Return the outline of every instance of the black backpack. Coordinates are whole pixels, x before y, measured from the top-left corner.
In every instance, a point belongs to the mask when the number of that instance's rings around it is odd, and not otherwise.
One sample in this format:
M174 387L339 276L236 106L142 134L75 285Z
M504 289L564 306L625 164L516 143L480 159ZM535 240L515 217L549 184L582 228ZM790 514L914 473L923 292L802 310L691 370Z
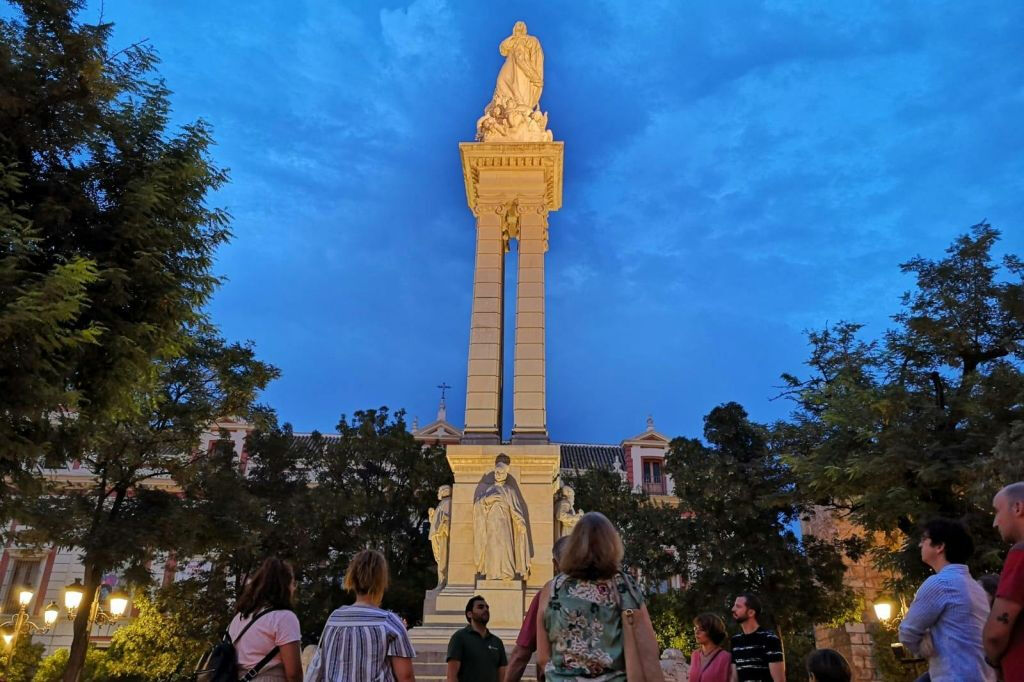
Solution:
M258 619L267 614L278 609L270 608L254 615L233 641L226 629L221 640L202 656L197 664L193 677L196 682L250 682L279 652L279 647L276 646L242 677L238 677L238 668L237 653L235 645Z

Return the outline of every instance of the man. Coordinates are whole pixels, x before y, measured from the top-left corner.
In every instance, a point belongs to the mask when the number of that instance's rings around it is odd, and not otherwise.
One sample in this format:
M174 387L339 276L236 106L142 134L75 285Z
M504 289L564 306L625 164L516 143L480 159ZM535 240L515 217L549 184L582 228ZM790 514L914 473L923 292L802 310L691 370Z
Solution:
M985 663L981 644L982 630L989 611L987 596L983 588L972 577L966 564L974 549L973 541L963 524L949 519L936 519L925 524L920 543L921 560L936 572L923 582L899 627L899 641L914 654L922 654L922 642L930 632L931 652L928 656L930 678L932 682L996 681L994 670Z
M785 682L785 665L781 642L775 633L768 629L760 626L758 619L762 611L760 600L754 594L746 593L736 597L731 611L742 632L731 637L731 647L734 667L739 682Z
M984 649L987 660L991 665L1001 667L1003 678L1008 682L1024 681L1024 619L1019 617L1024 603L1024 482L1017 482L1002 489L993 500L995 515L993 525L998 529L1003 541L1013 544L1004 563L992 608L983 632Z
M520 682L531 657L537 648L537 615L540 592L534 595L525 617L509 662L504 682ZM553 576L560 572L559 563L563 549L568 541L568 535L558 539L552 547ZM537 682L544 682L544 673L539 668L536 672Z
M483 597L478 595L471 598L466 606L465 613L468 625L451 636L447 652L447 682L502 682L507 666L507 659L503 643L500 639L488 630L486 626L489 621L489 606Z

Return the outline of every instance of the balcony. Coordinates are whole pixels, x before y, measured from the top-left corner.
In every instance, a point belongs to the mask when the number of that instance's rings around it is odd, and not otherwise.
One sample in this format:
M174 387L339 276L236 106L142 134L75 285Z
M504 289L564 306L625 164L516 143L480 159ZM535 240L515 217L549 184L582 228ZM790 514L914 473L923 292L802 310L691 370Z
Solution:
M666 495L666 484L664 479L657 481L644 481L642 485L644 492L650 495Z

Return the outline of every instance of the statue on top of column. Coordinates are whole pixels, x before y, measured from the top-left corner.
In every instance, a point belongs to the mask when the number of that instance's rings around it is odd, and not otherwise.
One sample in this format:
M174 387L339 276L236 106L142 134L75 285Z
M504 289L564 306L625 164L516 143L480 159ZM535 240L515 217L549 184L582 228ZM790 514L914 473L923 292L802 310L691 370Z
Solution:
M484 115L477 121L477 140L487 142L548 142L553 140L552 132L547 129L547 114L539 110L539 101L543 87L543 53L539 40L534 36L527 34L526 24L521 21L515 23L512 34L499 45L499 53L507 59L499 72L492 100L485 108Z

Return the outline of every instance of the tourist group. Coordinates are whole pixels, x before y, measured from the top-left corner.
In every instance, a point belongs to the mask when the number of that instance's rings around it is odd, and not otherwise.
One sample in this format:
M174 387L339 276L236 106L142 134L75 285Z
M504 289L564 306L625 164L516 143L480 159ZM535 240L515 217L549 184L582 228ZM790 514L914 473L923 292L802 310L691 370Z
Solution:
M616 529L601 513L586 513L569 535L558 540L553 547L554 578L534 597L509 657L501 639L488 630L489 605L482 596L473 596L465 606L466 626L452 634L446 654L446 682L520 682L534 653L537 660L537 679L551 682L577 680L663 682L657 642L643 596L631 576L622 570L623 543ZM208 656L206 680L220 680L219 671L230 668L228 679L292 682L408 682L415 679L413 660L416 655L403 620L379 606L388 585L388 565L382 553L365 549L351 559L343 585L355 595L355 603L334 610L311 657L301 655L300 621L290 607L295 584L291 567L277 558L267 558L242 595L223 642ZM928 672L919 679L934 682L1024 682L1024 618L1018 617L1024 603L1024 481L1004 487L994 498L994 525L1011 548L1001 574L974 581L966 565L974 544L963 523L939 518L924 525L920 547L922 560L935 571L920 587L899 628L899 640L912 656L927 659ZM786 665L779 637L761 624L762 604L754 593L736 596L731 612L740 632L728 638L724 620L711 612L702 614L692 621L698 647L691 655L688 682L784 682ZM812 682L849 682L852 670L843 656L832 649L817 649L803 663Z

